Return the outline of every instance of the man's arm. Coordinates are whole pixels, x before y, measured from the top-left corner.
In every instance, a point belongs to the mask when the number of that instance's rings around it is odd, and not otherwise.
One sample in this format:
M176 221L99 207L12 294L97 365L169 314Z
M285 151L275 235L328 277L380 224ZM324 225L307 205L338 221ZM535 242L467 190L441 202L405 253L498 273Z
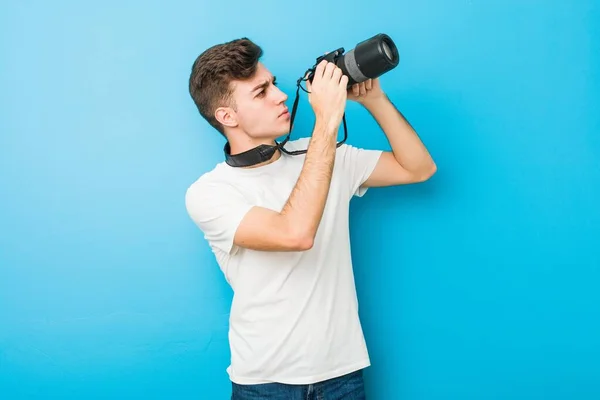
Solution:
M307 82L307 87L310 93L309 100L316 116L315 127L307 151L305 160L298 180L281 212L277 212L255 206L245 215L237 229L234 238L234 244L247 248L266 251L299 251L311 249L320 223L328 196L335 158L337 133L344 112L347 99L347 85L348 79L336 65L324 61L317 66L313 82Z
M436 171L436 165L428 151L413 128L383 92L379 85L379 80L375 79L353 87L354 92L349 98L362 104L371 114L384 132L392 148L392 152L383 152L374 170L367 180L363 183L362 187L377 187L422 182L430 178Z
M250 209L241 222L234 236L234 243L241 247L265 251L303 251L311 248L322 217L331 182L335 157L337 128L317 122L308 147L303 167L297 182L281 212L277 212L266 208L256 206Z

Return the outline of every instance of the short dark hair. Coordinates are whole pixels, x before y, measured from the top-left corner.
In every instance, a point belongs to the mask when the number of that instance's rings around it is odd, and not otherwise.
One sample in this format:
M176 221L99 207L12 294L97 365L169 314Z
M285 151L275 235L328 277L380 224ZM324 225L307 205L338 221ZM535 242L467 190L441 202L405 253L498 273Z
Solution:
M222 105L236 107L231 98L232 90L230 84L232 80L242 80L250 78L255 74L258 62L263 54L263 49L248 38L244 37L212 46L199 55L193 64L189 82L189 92L201 115L216 129L225 136L223 126L214 118L214 111Z

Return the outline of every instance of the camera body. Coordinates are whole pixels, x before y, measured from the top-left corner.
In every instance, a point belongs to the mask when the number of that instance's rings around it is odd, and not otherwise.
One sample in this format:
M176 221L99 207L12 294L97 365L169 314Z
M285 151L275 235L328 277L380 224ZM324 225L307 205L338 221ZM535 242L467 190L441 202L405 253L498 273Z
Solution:
M344 54L345 50L342 46L340 48L332 52L329 52L326 54L317 58L315 66L316 65L318 65L321 61L326 60L333 63L337 65L337 62L342 55Z
M348 88L354 84L363 82L367 80L376 78L396 67L399 63L399 54L396 45L388 35L382 33L374 36L359 43L352 49L346 53L344 48L342 47L318 57L314 66L309 71L307 79L312 83L317 65L324 60L331 62L341 69L344 75L348 76Z

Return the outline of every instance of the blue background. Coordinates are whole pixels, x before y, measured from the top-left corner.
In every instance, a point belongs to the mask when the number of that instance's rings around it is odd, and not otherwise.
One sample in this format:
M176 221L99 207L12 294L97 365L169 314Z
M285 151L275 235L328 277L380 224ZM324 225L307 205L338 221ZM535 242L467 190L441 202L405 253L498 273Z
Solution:
M2 2L0 21L0 399L225 399L229 396L227 326L231 294L201 234L188 218L184 206L184 191L191 182L222 159L223 139L199 116L186 89L192 60L208 46L245 35L265 48L264 60L293 100L295 82L320 54L342 46L347 49L381 31L390 34L400 48L401 66L381 78L384 89L417 130L437 161L438 173L425 184L373 190L352 204L353 249L361 312L373 362L365 377L370 399L600 399L600 191L600 5L593 1L370 1L352 6L346 1L263 2L151 1L130 0L125 2L29 1ZM387 140L364 110L350 103L347 115L351 145L387 149ZM295 137L309 136L312 112L303 94Z

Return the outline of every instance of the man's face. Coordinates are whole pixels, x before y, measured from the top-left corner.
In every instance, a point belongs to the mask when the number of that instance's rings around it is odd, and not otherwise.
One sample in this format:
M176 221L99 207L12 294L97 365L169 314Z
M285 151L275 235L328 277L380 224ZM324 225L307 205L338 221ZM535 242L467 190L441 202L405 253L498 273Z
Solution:
M263 64L259 62L254 76L248 80L232 82L234 88L233 97L236 105L235 118L237 125L236 129L243 131L246 135L253 139L263 139L270 140L275 139L289 132L290 114L285 104L288 96L275 85L275 78Z

